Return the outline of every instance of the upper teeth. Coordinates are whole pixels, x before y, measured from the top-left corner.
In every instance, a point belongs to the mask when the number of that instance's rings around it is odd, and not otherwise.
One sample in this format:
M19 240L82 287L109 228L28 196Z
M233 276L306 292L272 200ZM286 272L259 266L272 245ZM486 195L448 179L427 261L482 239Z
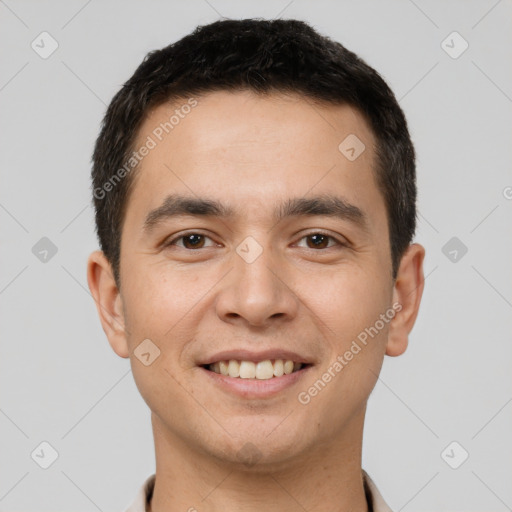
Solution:
M295 363L291 360L284 360L278 359L274 361L268 360L261 361L256 363L251 361L225 360L210 364L208 369L226 376L248 379L259 379L263 380L281 376L284 374L290 374L294 371L298 370L302 367L302 363Z

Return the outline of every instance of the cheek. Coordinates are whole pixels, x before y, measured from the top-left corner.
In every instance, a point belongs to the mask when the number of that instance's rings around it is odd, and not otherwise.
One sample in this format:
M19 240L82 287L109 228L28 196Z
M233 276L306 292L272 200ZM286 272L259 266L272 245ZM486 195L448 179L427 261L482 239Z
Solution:
M156 267L139 263L139 270L126 278L125 299L125 309L129 324L128 342L131 354L130 359L134 380L141 395L151 410L161 417L169 414L169 407L190 407L192 389L185 390L179 383L183 381L182 370L179 366L180 356L188 342L194 335L193 324L188 321L193 312L193 307L200 298L201 292L191 283L184 287L181 279L173 279L170 272L166 274ZM144 340L152 340L149 349L150 354L158 354L148 366L137 357L138 347Z
M198 276L188 272L186 276L179 270L171 271L159 262L159 266L140 261L136 265L137 271L127 278L127 314L130 318L132 329L132 333L161 340L171 337L175 338L175 332L192 308L200 301L206 288L203 282L201 289L198 284Z
M381 319L381 315L392 309L390 302L391 292L384 280L378 280L363 270L352 268L344 274L339 273L336 279L332 279L327 292L319 297L314 311L329 328L325 331L329 345L329 353L318 371L303 390L317 409L317 414L330 417L332 421L326 429L325 435L335 435L334 430L345 424L367 400L376 382L383 361L390 319L386 322Z
M331 333L338 341L337 345L341 348L349 341L356 338L358 334L373 325L390 306L390 302L392 295L392 290L383 279L376 277L373 273L358 267L353 266L349 269L341 270L335 273L330 277L328 285L317 299L317 310L319 315L331 329Z
M169 268L169 264L161 261L154 265L139 260L138 265L139 270L131 274L126 281L126 315L129 322L128 342L134 370L141 366L133 353L144 339L149 339L158 347L159 355L153 364L158 372L147 372L143 367L134 377L140 377L140 389L144 397L143 385L154 385L171 392L177 385L170 373L177 378L193 366L188 349L195 346L193 341L197 333L198 328L212 306L211 295L207 293L218 280L215 275L205 274L198 275L197 271ZM157 390L152 390L156 397L160 394Z

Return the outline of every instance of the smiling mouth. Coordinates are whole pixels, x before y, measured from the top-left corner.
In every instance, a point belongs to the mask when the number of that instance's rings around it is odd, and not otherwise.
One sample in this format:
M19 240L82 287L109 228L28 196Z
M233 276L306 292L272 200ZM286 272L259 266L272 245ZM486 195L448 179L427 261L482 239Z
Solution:
M242 360L224 360L209 364L202 365L202 367L208 370L228 377L246 379L250 379L267 380L280 377L294 373L312 365L295 362L291 360L275 359L277 360L265 360L257 362Z

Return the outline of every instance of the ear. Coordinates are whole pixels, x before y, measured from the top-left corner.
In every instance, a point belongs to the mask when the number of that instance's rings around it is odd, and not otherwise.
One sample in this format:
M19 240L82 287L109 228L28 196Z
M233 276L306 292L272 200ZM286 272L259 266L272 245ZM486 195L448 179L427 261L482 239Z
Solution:
M402 354L406 350L408 343L408 337L414 325L417 316L424 287L423 261L425 254L425 248L419 244L415 243L410 245L404 254L401 260L394 286L393 295L393 304L397 304L396 315L390 323L388 334L388 340L386 348L386 355L391 356L397 356Z
M94 251L89 257L87 265L87 276L89 288L94 299L103 329L113 350L122 358L129 358L129 353L125 327L125 322L121 296L114 279L110 263L102 251Z

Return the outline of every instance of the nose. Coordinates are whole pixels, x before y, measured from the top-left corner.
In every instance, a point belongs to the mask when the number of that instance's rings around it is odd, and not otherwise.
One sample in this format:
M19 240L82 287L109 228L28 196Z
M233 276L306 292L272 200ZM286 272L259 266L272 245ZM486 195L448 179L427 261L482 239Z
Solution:
M276 322L287 322L295 318L299 305L299 301L290 284L291 280L286 267L276 258L272 257L271 250L267 248L253 261L247 260L237 254L234 255L234 267L222 282L223 286L218 293L216 304L217 315L224 321L230 323L245 323L250 326L261 327L267 327Z

